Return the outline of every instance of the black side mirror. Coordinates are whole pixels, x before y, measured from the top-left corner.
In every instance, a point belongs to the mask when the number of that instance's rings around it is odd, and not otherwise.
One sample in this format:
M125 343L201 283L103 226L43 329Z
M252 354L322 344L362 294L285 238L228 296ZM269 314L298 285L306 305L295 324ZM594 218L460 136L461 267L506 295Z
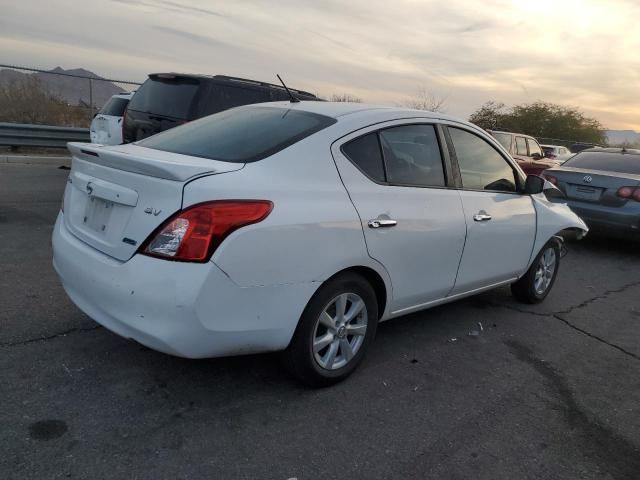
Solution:
M532 155L532 158L535 160L539 160L543 158L543 157L540 153L536 152L535 151Z
M529 195L542 193L544 189L545 180L541 177L536 175L527 175L524 188L524 193Z

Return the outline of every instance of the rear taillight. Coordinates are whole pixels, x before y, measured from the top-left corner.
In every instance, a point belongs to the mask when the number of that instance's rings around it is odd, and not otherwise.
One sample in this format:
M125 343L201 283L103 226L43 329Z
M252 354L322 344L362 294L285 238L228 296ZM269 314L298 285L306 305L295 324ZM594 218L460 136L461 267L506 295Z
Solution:
M631 199L640 202L640 187L627 186L623 186L618 189L616 193L618 197L625 199Z
M224 200L203 203L192 206L173 215L150 236L141 247L140 252L145 255L177 261L194 262L206 262L224 239L234 231L244 226L260 222L268 216L273 208L273 202L261 200Z
M545 175L542 176L548 181L554 185L557 185L558 181L557 177L550 175L545 174Z

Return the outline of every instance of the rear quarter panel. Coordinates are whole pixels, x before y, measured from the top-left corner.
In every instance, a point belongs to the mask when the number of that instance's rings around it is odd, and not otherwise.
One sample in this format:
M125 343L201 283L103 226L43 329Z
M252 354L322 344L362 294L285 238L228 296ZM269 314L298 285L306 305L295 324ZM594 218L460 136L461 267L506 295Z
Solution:
M391 292L391 285L383 267L368 256L360 220L339 177L330 153L330 127L264 160L247 164L242 170L221 175L202 178L187 184L184 193L184 206L209 200L226 199L265 199L275 203L272 213L261 223L245 227L231 234L214 253L212 260L239 286L261 286L307 282L321 282L343 269L354 266L366 266L378 272Z

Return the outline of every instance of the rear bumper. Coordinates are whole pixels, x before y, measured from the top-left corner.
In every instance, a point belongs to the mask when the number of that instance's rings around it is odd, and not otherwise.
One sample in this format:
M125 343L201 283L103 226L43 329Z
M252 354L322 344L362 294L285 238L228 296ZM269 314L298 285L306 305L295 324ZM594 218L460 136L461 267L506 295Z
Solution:
M567 199L566 202L571 209L584 220L591 229L610 231L613 233L623 233L640 235L640 203L638 203L636 209L635 205L627 207L609 207L597 204L591 204L584 202Z
M201 358L280 350L288 345L303 309L318 285L314 283L257 287L240 287L212 262L197 264L174 262L138 255L123 263L101 253L73 236L65 227L62 212L58 217L52 238L53 250L53 264L70 299L87 315L111 331L159 351L180 357Z

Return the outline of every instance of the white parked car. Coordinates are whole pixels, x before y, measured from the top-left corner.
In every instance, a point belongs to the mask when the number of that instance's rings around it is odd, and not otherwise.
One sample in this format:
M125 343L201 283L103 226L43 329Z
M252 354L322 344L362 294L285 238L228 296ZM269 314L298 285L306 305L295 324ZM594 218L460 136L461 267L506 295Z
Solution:
M570 158L576 154L571 152L569 148L563 146L557 145L541 145L546 157L550 160L557 162L559 165L563 163Z
M124 113L134 93L123 93L114 95L110 98L92 120L90 128L90 142L104 145L118 145L123 143L122 129L122 125Z
M132 144L110 147L71 143L72 166L53 236L53 263L70 298L86 314L115 333L171 355L194 358L283 350L288 365L299 378L313 385L327 385L343 379L357 367L374 338L377 323L510 283L516 298L529 303L543 300L553 285L559 267L560 242L555 235L571 228L583 235L588 227L565 205L548 202L542 177L527 177L499 143L474 125L436 113L356 104L320 102L279 102L239 107L209 116Z

